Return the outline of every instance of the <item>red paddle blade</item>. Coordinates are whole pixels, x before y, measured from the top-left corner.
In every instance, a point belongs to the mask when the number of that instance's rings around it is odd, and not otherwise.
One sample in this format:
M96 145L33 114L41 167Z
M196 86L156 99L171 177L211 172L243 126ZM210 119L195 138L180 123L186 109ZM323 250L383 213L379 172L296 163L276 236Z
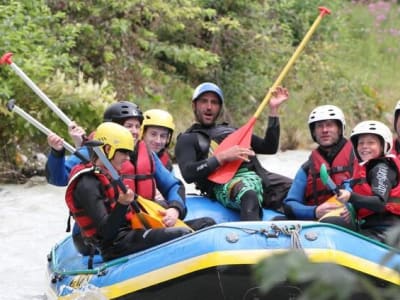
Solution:
M251 143L251 138L256 118L252 117L246 124L227 136L217 148L214 153L217 154L236 145L243 147L249 148ZM243 160L236 160L225 164L217 169L211 174L208 177L209 180L219 184L223 184L231 180L237 171Z

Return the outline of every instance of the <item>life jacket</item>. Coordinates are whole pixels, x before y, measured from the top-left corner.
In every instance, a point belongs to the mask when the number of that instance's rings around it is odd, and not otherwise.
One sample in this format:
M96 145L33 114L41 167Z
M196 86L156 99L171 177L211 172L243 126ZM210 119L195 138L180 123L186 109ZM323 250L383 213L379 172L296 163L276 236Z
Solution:
M306 164L308 167L307 186L306 187L305 198L308 205L319 205L327 200L332 194L323 183L320 178L320 169L323 163L325 164L330 175L333 181L339 186L342 184L345 179L351 179L354 162L354 154L352 145L350 141L346 141L344 145L340 150L331 164L328 163L325 158L321 155L317 149L313 150L310 155L308 162Z
M143 141L139 141L136 145L135 149L131 155L131 160L123 163L120 172L122 180L136 193L144 198L149 199L154 199L156 194L156 184L154 176L155 170L155 164L151 152Z
M160 160L165 167L170 171L172 171L172 163L171 158L168 152L169 151L163 150L157 154Z
M354 168L354 175L352 180L355 184L353 186L353 191L359 194L368 196L372 196L373 194L371 187L367 181L367 167L369 162L365 163L357 163ZM385 210L391 213L396 215L400 215L400 180L395 187L391 189L387 203L385 205ZM366 217L376 213L374 211L364 208L362 208L357 211L357 218L360 219L366 218ZM398 174L400 174L400 161L394 154L389 154L384 157L394 163Z
M80 208L76 207L73 195L79 177L85 174L91 174L97 178L101 183L104 188L104 192L106 200L105 205L110 213L115 205L118 194L118 188L112 185L108 177L97 168L95 168L92 163L80 164L75 166L71 171L69 178L69 182L67 187L66 192L65 200L70 212L79 226L83 235L88 238L96 236L97 230L91 218Z

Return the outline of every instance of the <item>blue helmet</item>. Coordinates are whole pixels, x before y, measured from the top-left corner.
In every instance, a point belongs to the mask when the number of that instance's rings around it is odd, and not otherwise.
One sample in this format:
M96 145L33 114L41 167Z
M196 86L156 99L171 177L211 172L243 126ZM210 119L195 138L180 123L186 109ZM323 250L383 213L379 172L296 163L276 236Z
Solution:
M193 101L197 100L201 95L207 92L212 92L216 94L219 98L221 102L221 105L224 101L224 98L222 90L221 91L220 87L213 83L209 82L204 82L197 86L193 93L192 100Z

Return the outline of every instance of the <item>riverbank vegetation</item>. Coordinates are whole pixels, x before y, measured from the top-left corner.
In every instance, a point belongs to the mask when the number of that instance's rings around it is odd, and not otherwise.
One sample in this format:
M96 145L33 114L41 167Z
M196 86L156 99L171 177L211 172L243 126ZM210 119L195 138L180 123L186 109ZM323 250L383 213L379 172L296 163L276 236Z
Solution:
M400 98L398 79L400 29L399 4L395 1L298 1L294 0L274 1L227 1L187 0L176 1L146 0L96 1L10 0L0 3L0 28L2 35L0 53L13 52L12 60L72 119L83 125L89 132L99 124L105 107L115 100L129 100L135 102L144 110L157 107L169 110L176 117L177 133L185 129L192 121L190 99L193 88L202 81L214 81L223 88L226 98L225 119L240 127L250 118L313 22L318 14L318 5L328 6L332 14L324 18L311 40L282 83L290 89L290 101L281 108L282 150L308 147L312 142L308 131L307 116L316 105L331 103L340 106L346 114L348 134L355 123L364 119L377 119L390 124L394 105ZM0 159L7 169L17 169L26 164L21 153L29 157L34 153L48 151L44 135L4 107L9 100L14 97L17 105L55 132L68 139L66 126L14 72L6 63L0 67L0 129L2 141ZM262 134L268 114L267 108L259 118L254 132Z

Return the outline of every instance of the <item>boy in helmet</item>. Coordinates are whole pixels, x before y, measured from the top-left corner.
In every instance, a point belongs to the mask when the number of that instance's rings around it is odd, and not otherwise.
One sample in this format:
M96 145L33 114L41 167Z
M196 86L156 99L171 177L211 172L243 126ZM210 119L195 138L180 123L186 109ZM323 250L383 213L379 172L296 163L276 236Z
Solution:
M328 172L335 183L339 186L347 179L351 178L354 159L353 149L351 143L344 137L345 123L344 115L341 109L333 105L323 105L315 108L309 115L308 124L312 138L319 146L311 152L308 160L300 167L296 174L292 185L284 202L286 216L291 219L312 220L317 220L329 213L337 209L341 205L327 201L332 196L332 192L323 184L320 178L320 169L323 163L327 168ZM349 210L344 209L341 216L334 218L326 219L325 222L331 222L346 226L351 226Z
M386 125L378 121L370 120L357 124L352 131L350 139L356 152L358 161L355 165L352 180L351 179L353 191L341 190L338 199L344 203L348 202L352 204L356 211L360 232L384 243L387 229L400 221L400 186L399 182L400 166L400 161L395 155L391 154L393 143L392 133Z
M170 145L175 127L174 120L171 114L165 110L157 109L152 109L143 113L143 121L141 126L140 137L153 152L157 154L163 164L168 170L172 172L173 166L168 150L169 145Z
M277 114L279 105L288 99L288 93L286 89L280 88L273 92L273 96L269 103L270 113L267 130L264 139L252 134L251 141L251 148L235 146L216 155L212 154L214 148L236 129L226 124L217 124L217 120L222 112L224 97L221 89L213 83L206 82L199 85L194 91L192 98L192 108L197 122L178 137L175 150L176 159L183 177L188 183L194 182L198 188L209 197L216 199L224 206L240 211L240 220L261 220L261 206L277 209L281 206L281 201L285 196L292 180L280 175L269 172L262 167L255 154L271 154L276 153L279 142L279 119ZM244 161L233 178L225 184L217 184L207 179L219 166L237 159Z
M66 202L69 209L81 229L81 233L86 243L92 245L99 250L104 260L109 260L137 252L191 232L187 228L174 227L158 229L132 229L126 218L129 211L129 205L134 199L134 193L129 187L126 194L119 190L109 175L109 171L104 165L103 161L94 153L90 162L85 164L79 164L72 169L66 193ZM124 164L130 160L130 154L134 149L134 140L129 130L122 126L111 122L105 122L98 127L93 138L104 143L101 149L116 170L121 172Z

